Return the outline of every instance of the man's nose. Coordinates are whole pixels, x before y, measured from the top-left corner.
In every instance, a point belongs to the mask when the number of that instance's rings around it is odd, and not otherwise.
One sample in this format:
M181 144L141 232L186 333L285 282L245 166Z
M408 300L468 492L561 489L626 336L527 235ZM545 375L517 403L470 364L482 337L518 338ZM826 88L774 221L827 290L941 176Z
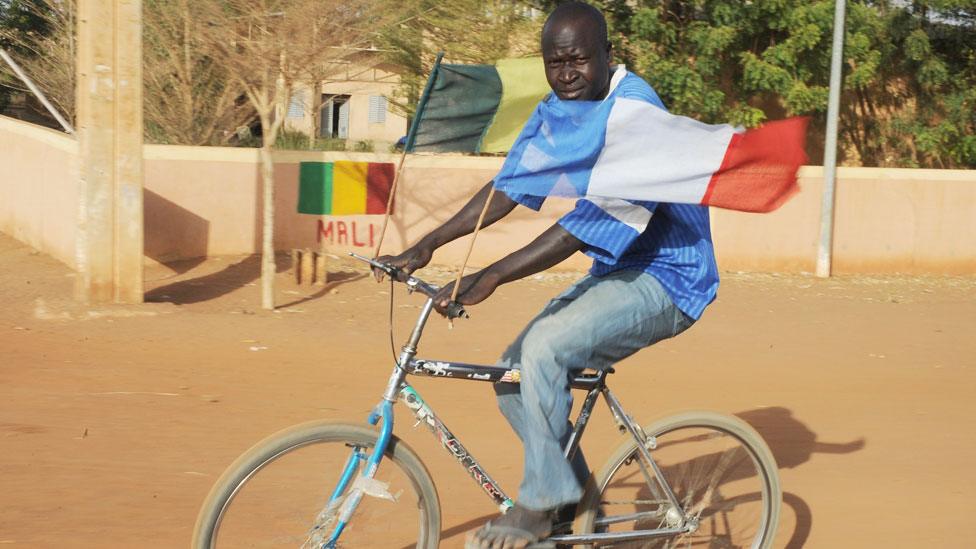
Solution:
M571 68L564 68L560 70L557 76L558 80L562 83L571 83L577 79L579 75L577 71L576 71Z

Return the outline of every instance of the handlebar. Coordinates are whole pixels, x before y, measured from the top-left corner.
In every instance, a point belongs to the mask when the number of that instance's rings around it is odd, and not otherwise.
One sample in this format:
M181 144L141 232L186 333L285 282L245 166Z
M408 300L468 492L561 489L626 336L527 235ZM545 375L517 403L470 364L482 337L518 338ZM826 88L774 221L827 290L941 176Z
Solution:
M442 288L405 273L400 269L391 265L377 261L374 259L362 256L352 252L347 252L351 257L367 263L373 267L382 271L388 275L393 280L404 283L407 285L409 291L417 291L432 299ZM452 300L447 307L447 316L449 319L460 318L469 318L462 304Z

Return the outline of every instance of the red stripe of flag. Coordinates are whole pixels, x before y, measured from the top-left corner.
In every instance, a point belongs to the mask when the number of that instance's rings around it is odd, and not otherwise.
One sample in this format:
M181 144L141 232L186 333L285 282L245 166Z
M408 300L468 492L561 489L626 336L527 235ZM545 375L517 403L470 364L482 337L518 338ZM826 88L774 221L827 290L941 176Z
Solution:
M700 204L721 208L753 212L768 212L776 209L799 190L796 182L798 169L806 162L805 141L809 117L794 117L788 119L770 122L758 128L735 134L731 140L720 168L713 174Z
M391 163L369 163L367 174L367 193L366 214L382 214L386 213L386 208L395 174L394 165ZM391 204L391 213L394 206Z

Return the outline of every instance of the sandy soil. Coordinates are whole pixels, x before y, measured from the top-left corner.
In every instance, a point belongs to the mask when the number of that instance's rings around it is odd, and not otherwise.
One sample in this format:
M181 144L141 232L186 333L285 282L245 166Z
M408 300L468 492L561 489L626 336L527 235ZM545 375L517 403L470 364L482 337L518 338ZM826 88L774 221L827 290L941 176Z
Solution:
M278 284L278 311L259 310L254 258L225 258L147 269L148 304L140 306L81 306L72 301L73 275L62 265L0 234L0 545L19 547L186 547L201 500L224 467L253 442L282 427L316 418L361 420L381 394L390 365L388 325L389 286L372 283L354 264L334 262L332 281L326 288L296 286L282 264ZM976 491L974 420L976 416L976 278L816 278L727 273L718 300L690 332L631 357L620 366L611 386L634 415L649 420L676 409L703 408L738 414L765 435L778 459L785 495L778 547L967 547ZM527 319L574 276L560 273L506 286L451 331L440 320L430 323L420 355L490 364ZM490 388L486 384L420 379L416 386L501 484L514 492L520 473L519 453L503 449L516 442L495 409ZM460 547L464 533L493 514L493 506L427 434L402 421L397 428L435 472L444 511L443 547ZM584 441L591 463L598 464L618 438L601 409ZM421 301L397 288L395 305L397 338L405 336Z

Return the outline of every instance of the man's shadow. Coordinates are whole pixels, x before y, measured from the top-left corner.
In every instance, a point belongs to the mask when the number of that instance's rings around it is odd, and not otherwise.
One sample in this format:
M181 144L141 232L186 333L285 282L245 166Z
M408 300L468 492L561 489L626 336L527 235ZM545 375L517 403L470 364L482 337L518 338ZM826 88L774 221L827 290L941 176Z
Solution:
M802 422L795 418L789 409L782 407L768 407L736 413L735 415L747 422L761 435L771 450L780 469L793 469L808 461L813 454L847 454L859 451L864 448L866 442L863 437L846 442L827 442L818 440L817 435ZM812 527L812 513L808 504L795 493L783 491L783 505L792 509L796 520L793 533L785 547L791 549L803 547L810 534Z

